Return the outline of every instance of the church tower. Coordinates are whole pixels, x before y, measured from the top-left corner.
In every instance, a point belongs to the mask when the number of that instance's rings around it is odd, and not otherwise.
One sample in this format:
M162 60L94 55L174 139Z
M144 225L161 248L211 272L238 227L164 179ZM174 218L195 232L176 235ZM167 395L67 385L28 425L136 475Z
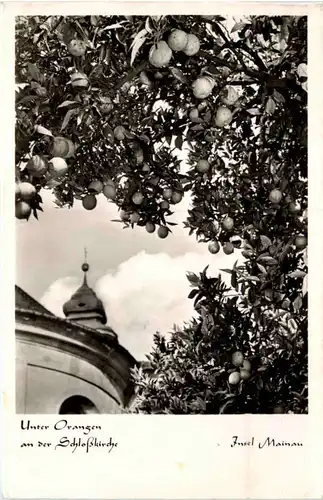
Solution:
M111 336L117 338L116 334L107 324L107 317L101 300L97 296L92 288L88 286L87 278L87 274L90 268L89 264L86 261L86 249L85 252L85 260L81 267L84 274L83 283L63 306L63 311L67 319L71 321L76 322Z

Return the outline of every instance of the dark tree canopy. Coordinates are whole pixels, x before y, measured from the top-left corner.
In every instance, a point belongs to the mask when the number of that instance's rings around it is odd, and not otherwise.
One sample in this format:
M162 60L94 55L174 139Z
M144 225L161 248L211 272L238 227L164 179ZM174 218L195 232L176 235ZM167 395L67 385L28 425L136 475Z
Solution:
M197 413L267 413L283 407L283 412L307 412L307 17L252 16L241 20L229 29L228 19L218 16L96 16L74 17L17 17L16 30L16 80L19 85L16 95L16 142L17 218L28 218L30 209L36 217L41 207L41 189L53 189L58 206L72 206L74 199L81 199L86 210L95 208L97 194L101 192L120 208L120 221L131 230L140 225L162 238L170 235L171 217L183 196L190 197L191 205L184 225L199 241L208 243L211 253L223 252L230 254L241 247L244 260L225 272L231 273L231 289L227 291L220 277L188 275L193 288L190 295L200 316L171 334L169 340L157 334L148 372L138 368L134 374L138 389L137 409L144 412ZM242 370L232 365L231 355L239 350L252 362L248 379L232 383L227 382L231 372ZM184 168L177 154L181 149L188 154Z

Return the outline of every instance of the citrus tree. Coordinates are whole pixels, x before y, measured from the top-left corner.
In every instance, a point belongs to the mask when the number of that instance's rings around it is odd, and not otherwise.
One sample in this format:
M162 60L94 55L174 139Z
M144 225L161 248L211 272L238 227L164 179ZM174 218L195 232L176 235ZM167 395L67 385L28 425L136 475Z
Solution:
M132 230L138 225L162 238L171 237L171 217L184 196L191 197L185 228L200 241L207 244L211 254L233 254L236 248L242 249L243 261L223 271L231 275L231 288L227 289L220 277L209 277L205 269L200 275L188 274L197 317L167 337L157 334L148 367L135 368L133 375L137 386L135 411L165 413L230 413L307 412L307 17L246 17L235 22L219 16L96 16L74 17L17 17L16 29L16 218L27 219L41 210L41 189L52 189L58 206L72 206L75 199L81 200L85 210L95 209L99 194L118 206L120 221ZM186 153L185 165L177 155L180 149Z

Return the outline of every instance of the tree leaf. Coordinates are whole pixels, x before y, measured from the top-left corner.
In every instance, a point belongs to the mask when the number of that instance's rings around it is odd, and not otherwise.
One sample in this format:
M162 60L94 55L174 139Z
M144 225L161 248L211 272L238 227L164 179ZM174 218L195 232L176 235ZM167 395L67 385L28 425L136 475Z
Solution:
M302 293L304 297L308 291L308 275L306 274L303 280L302 289Z
M131 67L132 66L138 52L141 47L144 43L146 39L147 31L146 29L143 29L136 35L131 45L132 47L130 63Z
M72 104L79 104L77 105L81 104L77 101L73 100L74 101L68 100L65 101L58 106L57 109L61 108L66 107Z
M61 127L60 131L62 132L67 126L69 122L73 115L77 114L78 113L78 109L70 109L72 110L68 110L65 116L62 124Z
M188 296L189 300L190 299L194 298L199 292L198 289L192 289Z
M269 97L266 103L266 108L265 106L266 111L268 114L272 114L274 113L276 108L275 101L270 97Z
M267 275L267 271L261 264L257 263L257 267L259 268L262 273L262 274Z
M29 62L27 63L28 73L32 79L37 81L40 82L42 81L41 74L36 64L33 64Z
M266 236L264 235L260 235L260 238L262 246L262 250L264 250L270 246L272 245L272 243L270 239Z
M285 103L285 99L284 96L275 89L274 89L273 93L273 97L277 103Z
M302 277L306 276L307 273L301 270L296 270L296 271L289 273L288 276L294 278L302 278Z
M302 299L300 295L294 300L293 305L295 312L297 312L301 309L302 305Z
M181 135L178 135L175 140L175 146L176 148L181 150L182 148L183 143L183 139Z
M265 262L270 265L278 264L278 261L272 257L266 256L262 256L260 255L257 260L257 261L261 261Z
M235 24L231 30L231 33L233 33L237 31L241 30L245 27L247 23L246 23L242 21L240 21Z
M40 125L36 125L35 127L35 131L43 135L51 136L52 137L53 135L51 131Z
M250 108L252 109L248 109L247 112L251 115L255 116L257 115L261 115L261 110L260 112L259 108Z
M187 83L187 79L183 73L182 71L177 68L171 67L170 70L174 77L183 83Z

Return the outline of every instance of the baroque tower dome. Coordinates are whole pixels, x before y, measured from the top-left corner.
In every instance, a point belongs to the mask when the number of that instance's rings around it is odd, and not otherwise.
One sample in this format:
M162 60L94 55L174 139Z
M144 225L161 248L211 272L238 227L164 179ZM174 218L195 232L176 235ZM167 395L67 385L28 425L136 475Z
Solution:
M88 286L87 279L87 273L89 269L88 263L84 262L82 266L82 270L84 274L83 284L79 287L69 300L63 306L63 311L67 319L72 321L76 321L91 327L94 328L100 328L107 323L107 317L101 300L98 298L93 289Z

